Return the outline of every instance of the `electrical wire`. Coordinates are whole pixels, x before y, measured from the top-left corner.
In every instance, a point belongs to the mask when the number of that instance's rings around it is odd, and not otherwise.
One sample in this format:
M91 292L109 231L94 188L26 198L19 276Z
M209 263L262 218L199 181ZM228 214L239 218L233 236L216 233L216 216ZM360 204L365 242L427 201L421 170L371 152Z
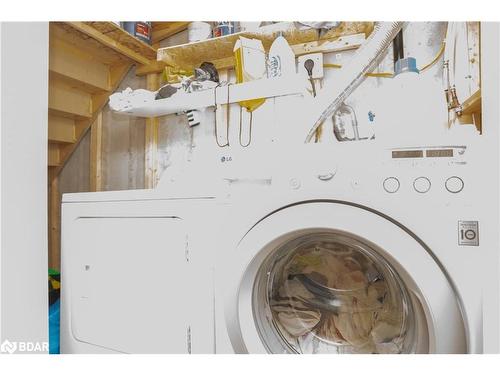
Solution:
M428 69L437 63L444 52L446 44L446 42L444 39L441 44L441 46L438 52L432 61L425 65L421 68L419 69L420 73L427 70Z
M239 141L240 145L244 148L248 147L251 143L252 139L252 131L253 115L253 111L247 111L250 113L249 128L248 142L245 144L243 144L242 139L242 113L243 107L240 107L240 111L239 128Z
M217 112L217 88L221 86L220 82L215 88L214 91L214 114L215 120L214 133L217 146L221 148L228 147L229 145L229 127L230 113L229 90L230 83L227 84L227 101L226 124L226 143L222 144L219 141L218 133Z
M420 73L425 71L437 63L444 52L446 43L444 39L439 50L433 59L433 60L428 63L418 70ZM365 76L368 77L392 78L393 78L395 73L389 72L373 72L371 73L366 73ZM322 67L329 68L334 68L338 69L342 68L342 64L335 64L325 63Z

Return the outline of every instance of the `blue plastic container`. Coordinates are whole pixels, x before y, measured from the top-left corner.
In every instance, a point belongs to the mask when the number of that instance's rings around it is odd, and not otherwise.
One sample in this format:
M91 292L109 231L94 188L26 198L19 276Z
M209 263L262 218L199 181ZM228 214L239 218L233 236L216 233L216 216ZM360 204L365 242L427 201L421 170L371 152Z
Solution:
M55 302L49 306L49 354L60 354L60 298Z

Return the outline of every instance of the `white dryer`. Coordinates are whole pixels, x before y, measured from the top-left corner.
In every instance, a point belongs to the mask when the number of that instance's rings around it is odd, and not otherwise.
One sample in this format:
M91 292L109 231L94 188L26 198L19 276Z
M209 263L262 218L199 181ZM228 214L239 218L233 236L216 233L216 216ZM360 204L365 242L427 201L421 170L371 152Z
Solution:
M496 208L480 197L483 184L496 183L495 177L482 173L481 167L487 152L484 148L463 144L393 148L372 141L324 146L316 144L294 150L283 157L273 181L252 184L229 184L227 196L227 217L239 219L227 225L220 236L228 239L217 261L216 318L217 352L256 353L478 353L496 351L496 341L485 341L483 299L499 299L485 291L489 265L498 263ZM496 333L496 322L485 328Z
M62 224L61 353L210 353L214 351L214 310L213 243L216 220L214 196L189 192L189 184L184 184L182 192L153 190L68 194L63 195Z

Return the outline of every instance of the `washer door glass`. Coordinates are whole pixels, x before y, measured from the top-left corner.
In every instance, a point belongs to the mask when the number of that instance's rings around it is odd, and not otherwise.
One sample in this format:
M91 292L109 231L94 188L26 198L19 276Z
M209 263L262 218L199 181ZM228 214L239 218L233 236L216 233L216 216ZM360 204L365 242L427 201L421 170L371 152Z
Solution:
M270 353L415 353L415 339L418 331L416 314L410 294L395 270L372 246L358 238L339 233L323 232L302 235L287 242L271 253L262 264L257 274L253 291L253 312L262 340Z

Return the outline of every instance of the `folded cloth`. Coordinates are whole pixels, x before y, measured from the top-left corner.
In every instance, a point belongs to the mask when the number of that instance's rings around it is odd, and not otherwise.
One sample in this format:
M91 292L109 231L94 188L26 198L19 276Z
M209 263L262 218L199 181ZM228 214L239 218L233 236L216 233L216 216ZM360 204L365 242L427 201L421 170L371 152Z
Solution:
M120 92L116 92L109 97L109 104L112 110L118 112L124 112L131 109L135 107L139 107L147 103L149 103L155 100L156 92L151 91L142 89L133 90L129 87L124 90Z

